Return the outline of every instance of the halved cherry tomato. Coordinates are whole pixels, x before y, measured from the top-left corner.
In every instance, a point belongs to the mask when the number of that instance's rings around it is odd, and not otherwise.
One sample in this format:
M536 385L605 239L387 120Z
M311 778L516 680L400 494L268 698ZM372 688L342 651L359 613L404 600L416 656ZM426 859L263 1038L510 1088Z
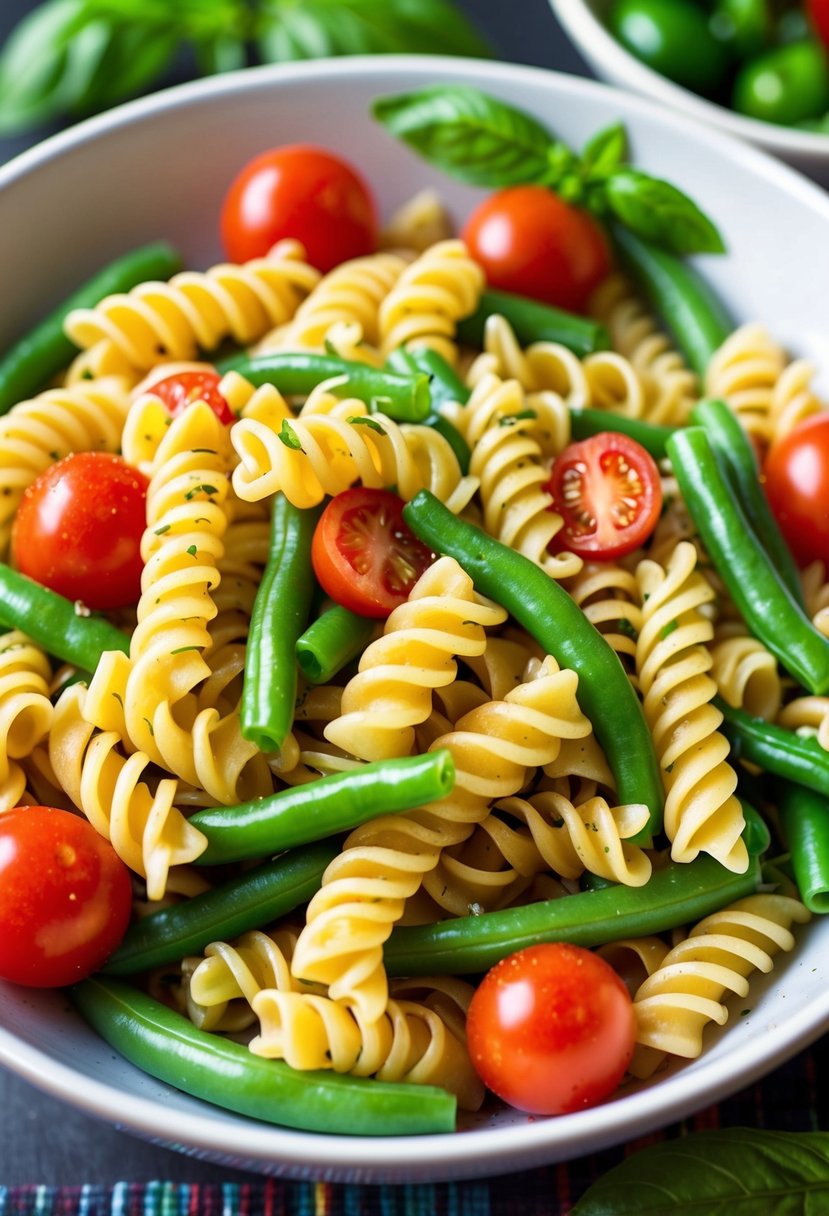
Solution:
M608 242L602 230L590 214L565 202L550 189L536 184L509 188L496 192L479 205L466 222L461 235L472 255L482 266L491 287L527 297L570 311L585 312L592 291L608 276L611 261Z
M308 261L324 273L343 261L374 252L378 242L378 221L376 204L367 184L351 165L326 150L312 145L290 145L266 151L245 165L229 187L223 203L220 222L222 239L228 258L237 263L264 256L277 240L293 237L303 243Z
M432 552L413 536L402 516L403 501L390 491L365 487L354 487L333 497L324 510L317 524L312 543L312 564L320 585L335 602L358 614L374 618L383 618L405 600L420 576L433 560Z
M118 456L98 452L74 453L46 469L25 491L13 523L11 548L14 565L24 574L72 600L81 600L88 608L106 610L138 602L143 564L139 548L145 527L147 478Z
M155 396L159 397L173 418L183 412L187 406L198 400L202 400L209 405L220 421L227 425L233 424L235 418L225 398L219 390L221 378L217 372L207 369L198 371L182 371L153 383L150 390Z
M818 413L799 423L770 447L763 470L763 479L768 500L786 541L800 566L819 559L829 567L829 413Z
M467 1016L467 1039L471 1059L484 1084L510 1105L528 1112L547 1115L564 1114L591 1106L611 1094L621 1081L633 1053L636 1025L631 998L622 980L601 957L584 948L562 943L545 943L523 949L501 960L488 972L472 997Z
M554 462L547 488L553 499L552 508L563 516L564 523L555 540L556 544L583 557L597 561L614 559L632 551L645 541L652 531L660 515L662 492L659 471L652 457L640 444L623 434L604 432L569 445Z
M14 808L0 816L0 976L14 983L34 987L59 987L79 981L98 969L121 941L131 918L132 890L129 871L110 844L85 818L61 809L39 806Z

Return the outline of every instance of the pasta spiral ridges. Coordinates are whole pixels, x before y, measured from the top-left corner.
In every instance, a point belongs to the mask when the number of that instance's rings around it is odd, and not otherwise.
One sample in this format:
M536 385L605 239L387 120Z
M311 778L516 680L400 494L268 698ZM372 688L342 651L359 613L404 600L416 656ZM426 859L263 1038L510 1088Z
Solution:
M745 824L739 800L735 797L736 775L727 761L730 746L718 729L723 715L710 703L718 688L709 675L712 663L707 644L712 638L712 627L699 608L711 600L714 591L696 568L697 554L690 542L678 544L665 569L646 558L637 568L637 579L643 599L642 616L636 659L645 717L652 733L666 791L665 828L675 861L690 861L702 850L736 873L746 871L749 857L740 834Z
M705 380L706 395L724 399L740 420L747 432L765 440L769 438L771 409L775 388L785 366L785 357L781 348L772 340L764 327L756 324L746 324L736 329L715 353L710 361Z
M750 715L772 721L776 718L782 699L782 683L776 658L759 640L747 634L739 623L724 622L715 626L714 639L711 651L713 665L712 674L721 696L732 707L745 709Z
M566 589L588 619L604 636L613 649L623 660L634 661L636 653L636 645L641 627L641 610L638 603L638 591L635 575L615 562L586 562L582 570L566 585Z
M92 309L73 309L64 322L65 334L82 350L105 340L118 349L134 368L145 371L164 361L195 359L199 350L212 351L227 337L244 346L256 341L270 329L292 318L300 303L319 281L320 273L304 261L304 250L296 241L282 241L267 256L241 265L219 264L202 273L184 270L166 282L149 282L138 285L128 293L108 296Z
M484 377L493 374L504 380L516 379L526 392L552 392L558 395L570 409L586 408L590 403L590 389L582 361L567 348L560 344L548 342L533 343L526 350L522 349L510 324L504 317L494 314L486 319L484 331L484 354L474 362L467 375L467 381L474 387Z
M436 351L454 366L457 360L457 352L454 340L457 322L475 311L486 282L482 268L471 257L462 241L451 239L431 246L406 268L380 306L379 321L381 352L384 358L395 348L428 348Z
M18 805L26 787L26 773L17 762L30 755L48 734L53 718L53 709L50 697L51 667L45 653L18 629L0 634L0 813Z
M806 359L797 359L788 364L783 370L773 389L768 418L768 441L773 443L788 433L794 426L815 414L827 408L814 391L811 384L815 371L814 365Z

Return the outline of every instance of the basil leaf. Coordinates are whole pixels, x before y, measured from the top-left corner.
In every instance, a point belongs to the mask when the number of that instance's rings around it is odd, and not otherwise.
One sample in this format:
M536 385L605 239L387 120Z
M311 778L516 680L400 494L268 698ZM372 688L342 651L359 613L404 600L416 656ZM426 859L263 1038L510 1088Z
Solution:
M69 57L69 44L82 19L84 0L52 0L33 11L18 24L7 39L0 58L0 135L17 133L54 117L63 109L66 90L65 80Z
M235 37L220 34L214 37L201 40L196 44L196 53L199 70L203 76L241 69L247 66L247 52L245 42Z
M626 227L636 234L678 255L723 252L725 247L717 228L692 200L671 184L631 168L621 168L612 172L604 183L603 200L606 207Z
M450 0L264 0L259 13L255 42L261 56L265 61L280 62L287 60L367 53L432 53L483 57L491 54L489 46Z
M373 114L391 133L405 142L430 163L468 184L492 188L533 182L551 184L571 168L576 158L535 119L511 106L472 87L458 86L432 86L409 93L379 98L373 104Z
M104 109L138 93L158 79L168 67L179 44L179 37L169 29L152 30L132 22L111 30L100 64L83 92L74 97L68 107L73 113L81 114Z
M615 123L594 135L585 145L581 155L582 171L585 175L594 178L605 176L625 162L628 154L628 142L626 129L622 123Z
M692 1133L682 1138L655 1144L627 1158L592 1185L571 1210L571 1216L661 1216L676 1211L686 1216L771 1216L829 1210L829 1134L818 1132L774 1132L744 1127Z

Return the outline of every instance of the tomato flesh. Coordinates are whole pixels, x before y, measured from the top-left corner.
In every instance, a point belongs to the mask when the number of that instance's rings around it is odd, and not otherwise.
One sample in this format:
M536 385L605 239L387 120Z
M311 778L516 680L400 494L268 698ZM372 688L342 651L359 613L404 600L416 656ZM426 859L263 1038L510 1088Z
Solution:
M91 609L106 610L133 604L139 599L143 562L139 551L146 520L147 477L117 456L99 452L74 453L46 469L25 491L12 526L11 548L14 565L24 574L73 601L78 599Z
M472 255L483 268L491 287L534 299L565 310L584 312L594 289L607 277L611 264L608 242L601 228L588 213L565 202L551 190L542 186L528 185L508 188L497 192L482 202L469 217L462 231L462 237Z
M594 560L610 560L631 552L647 539L659 518L662 500L661 479L655 461L643 447L625 435L612 432L604 432L568 446L554 462L547 488L553 499L551 508L563 516L563 526L554 543L583 557Z
M829 568L829 413L819 413L801 422L771 446L762 472L768 500L785 539L797 562L802 566L819 559Z
M219 388L221 378L217 372L205 368L205 370L180 372L165 378L153 384L150 391L162 401L171 416L176 417L197 400L201 400L208 404L220 421L229 426L235 421L235 417Z
M630 995L622 980L602 958L583 948L562 943L545 943L524 949L501 960L486 975L471 1000L467 1020L467 1035L470 1057L484 1084L508 1104L534 1114L553 1115L569 1113L599 1103L617 1088L630 1061L635 1043L636 1024Z
M33 987L61 987L78 981L95 972L118 945L131 919L132 891L129 871L107 840L100 836L86 819L64 810L40 806L10 809L0 817L0 977L17 984Z
M376 204L368 185L350 164L324 149L310 145L290 145L266 151L245 165L230 185L223 202L220 222L222 239L228 258L237 263L266 255L275 242L291 237L303 243L309 263L324 273L344 261L374 252L378 242L379 224Z
M312 562L317 579L324 590L335 602L358 614L374 618L383 618L406 599L420 576L433 560L432 552L412 534L402 516L403 500L391 491L366 487L354 487L333 497L319 519L312 542Z

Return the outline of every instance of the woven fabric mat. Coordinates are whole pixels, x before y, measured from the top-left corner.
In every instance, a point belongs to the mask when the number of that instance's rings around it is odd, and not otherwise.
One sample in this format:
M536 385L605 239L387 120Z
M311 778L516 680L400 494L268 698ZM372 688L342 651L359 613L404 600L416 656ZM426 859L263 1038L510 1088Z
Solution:
M829 1035L762 1080L731 1097L665 1129L616 1148L555 1165L489 1179L413 1185L355 1185L290 1181L252 1177L250 1181L200 1184L163 1181L136 1183L125 1181L109 1187L92 1184L59 1187L35 1186L9 1187L0 1185L0 1216L505 1216L520 1210L521 1216L566 1216L590 1184L625 1157L651 1143L700 1130L734 1126L800 1131L829 1129Z

